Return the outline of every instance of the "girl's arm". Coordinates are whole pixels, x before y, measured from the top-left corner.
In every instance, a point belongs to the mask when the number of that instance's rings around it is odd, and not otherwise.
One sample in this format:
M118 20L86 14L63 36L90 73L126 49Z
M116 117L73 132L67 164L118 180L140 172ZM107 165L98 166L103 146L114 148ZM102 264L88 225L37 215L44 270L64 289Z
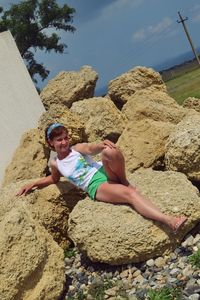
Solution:
M111 148L117 148L115 144L112 142L108 140L105 140L99 143L79 143L74 146L73 145L73 149L83 154L90 155L95 155L99 153L104 149L107 147Z
M61 176L57 168L55 160L50 163L51 169L51 175L42 178L36 181L26 185L22 187L16 195L17 196L25 195L29 192L34 188L42 188L47 186L53 184L57 183L60 179L60 175Z

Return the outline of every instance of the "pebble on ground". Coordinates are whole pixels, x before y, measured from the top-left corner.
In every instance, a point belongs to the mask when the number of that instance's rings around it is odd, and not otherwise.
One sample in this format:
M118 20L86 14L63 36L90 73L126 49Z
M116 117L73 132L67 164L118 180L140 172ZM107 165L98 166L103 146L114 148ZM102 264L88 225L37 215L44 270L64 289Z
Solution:
M126 300L147 299L147 291L150 289L159 289L164 287L177 288L181 290L183 300L195 300L200 299L200 270L190 264L188 257L200 248L200 237L198 225L190 234L188 234L179 247L174 250L170 255L149 260L143 263L123 265L124 266L111 266L99 263L93 263L79 253L78 249L74 248L75 255L69 258L65 257L66 279L66 293L63 299L67 300L78 299L95 300L95 298L100 299L117 300Z

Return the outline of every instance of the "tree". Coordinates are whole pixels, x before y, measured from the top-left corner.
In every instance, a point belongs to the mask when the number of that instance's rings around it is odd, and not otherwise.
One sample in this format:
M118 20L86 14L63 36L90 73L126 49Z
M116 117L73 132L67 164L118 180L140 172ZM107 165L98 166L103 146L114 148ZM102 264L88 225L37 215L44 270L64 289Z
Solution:
M73 20L73 14L75 13L75 9L70 7L66 4L61 7L56 3L56 0L26 0L21 2L18 4L12 4L9 10L5 11L0 6L0 32L7 30L10 30L15 40L22 57L25 61L30 75L35 83L38 83L34 75L39 74L43 81L48 76L49 72L42 63L37 63L34 57L34 52L38 49L43 50L46 52L53 50L58 53L63 53L67 45L59 42L60 38L57 33L51 31L53 30L61 30L74 32L75 28L71 24Z

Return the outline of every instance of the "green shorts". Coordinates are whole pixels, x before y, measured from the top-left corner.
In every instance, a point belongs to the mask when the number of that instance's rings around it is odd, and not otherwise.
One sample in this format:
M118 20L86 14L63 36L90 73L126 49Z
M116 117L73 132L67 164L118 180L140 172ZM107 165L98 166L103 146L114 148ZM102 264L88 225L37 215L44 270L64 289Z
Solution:
M99 186L103 183L108 181L108 177L103 167L103 165L92 177L87 189L87 192L91 198L91 199L95 200L96 192Z

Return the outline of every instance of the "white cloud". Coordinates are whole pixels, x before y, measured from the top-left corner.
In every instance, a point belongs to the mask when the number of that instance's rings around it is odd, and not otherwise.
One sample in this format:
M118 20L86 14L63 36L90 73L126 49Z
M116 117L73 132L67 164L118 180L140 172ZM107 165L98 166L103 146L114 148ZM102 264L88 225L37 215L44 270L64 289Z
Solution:
M146 28L142 28L138 30L139 31L133 33L132 37L133 41L141 41L150 36L155 35L155 36L163 32L168 30L173 23L173 21L171 18L167 17L166 17L160 21L156 24L151 25Z
M191 22L196 23L200 23L200 4L197 4L190 9L191 17Z
M111 3L111 4L107 6L103 9L102 14L105 17L110 17L115 14L116 14L116 11L121 11L121 9L128 7L135 7L140 5L145 1L143 0L116 0L116 1Z
M148 32L154 34L154 33L158 33L162 32L162 31L170 26L173 22L169 17L165 17L162 21L156 24L149 26L147 29Z
M195 5L191 8L188 10L193 13L200 10L200 4L197 4Z
M138 31L133 34L133 39L137 41L141 41L144 40L146 35L145 36L145 31L146 30L142 29Z
M169 37L173 37L179 34L179 30L177 29L173 29L175 30L170 30L167 34L166 36Z
M198 23L200 23L200 13L193 18L193 22Z

